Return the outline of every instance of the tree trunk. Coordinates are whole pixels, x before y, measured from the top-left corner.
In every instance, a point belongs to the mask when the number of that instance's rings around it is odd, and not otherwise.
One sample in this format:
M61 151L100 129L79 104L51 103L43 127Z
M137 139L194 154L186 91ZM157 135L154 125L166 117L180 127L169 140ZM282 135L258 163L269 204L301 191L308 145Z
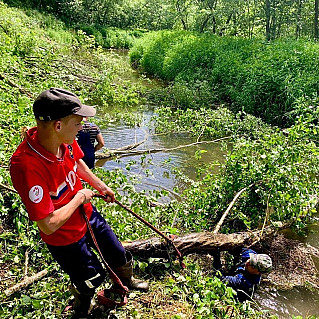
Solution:
M233 11L228 17L226 22L223 28L220 30L219 35L219 36L223 36L223 33L226 29L226 27L230 22L233 15Z
M213 14L209 14L209 16L208 14L201 25L200 29L200 33L203 33L208 23L209 19L211 19L213 16Z
M314 26L314 37L317 41L319 37L318 23L319 11L319 0L315 0L315 9Z
M266 23L266 40L269 41L270 41L271 37L270 28L270 13L271 9L270 0L266 0L265 3L265 7Z
M176 247L180 250L183 255L187 255L193 253L212 253L218 249L222 251L231 251L242 247L246 247L254 245L262 239L258 236L261 234L261 230L250 232L245 232L229 234L214 234L210 232L192 233L176 237L172 239ZM131 242L124 242L123 244L126 250L130 251L134 255L146 258L150 257L157 258L167 258L169 245L160 238L151 238L143 240L139 240ZM268 227L263 230L262 238L267 237L275 234L278 229L272 227Z
M188 30L187 21L186 23L187 17L187 13L185 17L185 15L186 9L182 7L184 6L178 1L175 3L175 7L180 19L184 30Z
M212 17L213 23L213 31L212 29L213 34L216 34L217 23L215 17L215 16Z
M300 25L301 21L302 3L303 5L302 0L299 0L298 8L297 12L296 23L296 33L295 31L296 38L299 38L301 34L301 29Z
M278 20L277 17L276 7L277 5L276 0L272 0L272 6L270 9L270 39L272 40L276 39L277 32L279 34L277 29L279 28L279 23L276 21Z
M183 26L184 31L185 30L189 30L188 29L187 25L183 18L181 18L181 22Z

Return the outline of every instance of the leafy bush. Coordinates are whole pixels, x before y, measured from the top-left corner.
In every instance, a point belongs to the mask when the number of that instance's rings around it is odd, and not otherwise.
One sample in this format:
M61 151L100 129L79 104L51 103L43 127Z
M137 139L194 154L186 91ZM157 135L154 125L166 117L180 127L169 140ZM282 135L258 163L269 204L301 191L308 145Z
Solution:
M179 132L188 131L198 138L215 139L224 136L230 136L225 147L228 152L224 163L218 163L219 168L216 172L216 162L200 168L199 172L201 179L197 182L192 182L190 187L185 192L183 197L188 199L181 203L174 203L174 207L178 212L179 228L189 231L211 230L218 221L235 195L242 189L248 188L238 201L228 217L229 221L224 223L224 232L231 232L261 227L265 223L274 223L292 221L299 231L304 228L309 218L315 213L316 195L319 189L318 152L318 122L313 117L313 112L302 111L295 125L284 132L270 127L257 118L250 115L240 114L235 115L226 108L193 110L173 110L169 108L160 108L154 118L156 130L160 132Z
M174 95L166 100L173 102L175 106L186 108L190 107L201 108L205 102L207 107L213 107L217 101L228 103L234 112L244 111L264 119L269 123L286 127L294 121L290 115L300 98L317 95L319 90L318 54L318 44L299 40L279 40L272 43L263 43L257 40L215 36L184 32L161 31L148 34L136 43L130 54L132 65L150 74L155 75L165 80L174 81L172 87L168 93ZM201 98L205 96L210 97L206 100Z
M94 36L97 45L99 45L104 48L127 49L131 48L135 42L136 38L140 37L143 33L143 31L137 30L124 30L110 27L106 27L91 25L85 25L77 24L75 28L77 30L81 30L90 36Z
M147 36L142 38L138 40L132 49L130 53L130 58L131 64L141 68L145 71L153 75L155 75L167 80L168 78L163 69L165 57L167 52L174 43L181 41L187 33L183 31L178 31L174 32L168 31L161 31L157 32L151 32L147 34Z

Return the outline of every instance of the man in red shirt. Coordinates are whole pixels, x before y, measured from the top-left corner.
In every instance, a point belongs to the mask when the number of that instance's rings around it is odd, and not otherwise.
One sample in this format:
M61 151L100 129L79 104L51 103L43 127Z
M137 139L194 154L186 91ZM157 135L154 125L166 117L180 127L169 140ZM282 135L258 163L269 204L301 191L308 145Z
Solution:
M62 268L70 277L72 284L72 292L75 297L74 309L76 317L83 317L87 316L92 298L97 287L104 281L106 274L100 262L92 250L94 246L81 211L82 209L88 218L103 256L109 265L120 278L129 288L148 290L148 284L132 277L133 263L132 257L125 250L105 220L90 203L95 193L90 189L82 187L81 178L100 193L107 196L107 201L113 202L115 198L114 192L89 169L82 159L83 153L75 140L76 133L82 129L81 120L86 116L94 116L96 111L93 107L82 104L76 95L63 89L52 88L41 93L32 106L37 126L27 131L25 140L19 145L10 162L10 172L13 184L26 207L30 219L37 222L41 237L47 245L52 255Z

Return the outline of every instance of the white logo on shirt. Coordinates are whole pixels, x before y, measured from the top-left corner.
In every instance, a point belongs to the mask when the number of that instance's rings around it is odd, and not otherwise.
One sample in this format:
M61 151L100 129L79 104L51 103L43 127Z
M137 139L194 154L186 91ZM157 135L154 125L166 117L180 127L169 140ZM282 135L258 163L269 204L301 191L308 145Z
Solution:
M74 186L76 182L76 176L74 172L75 171L70 171L68 174L68 176L66 176L66 180L68 183L72 191L74 190Z
M37 203L41 202L41 201L43 197L43 188L41 186L37 185L36 185L32 187L29 192L29 198L33 203Z

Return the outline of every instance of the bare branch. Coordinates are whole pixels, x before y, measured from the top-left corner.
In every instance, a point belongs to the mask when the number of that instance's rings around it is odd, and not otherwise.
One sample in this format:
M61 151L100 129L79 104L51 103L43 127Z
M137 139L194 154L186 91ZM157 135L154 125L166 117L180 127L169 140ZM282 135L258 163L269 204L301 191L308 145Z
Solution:
M170 148L151 149L143 150L126 151L121 149L111 150L109 152L101 154L96 154L96 158L101 159L105 159L117 156L118 157L131 156L138 155L155 153L160 152L167 152L193 146L202 144L217 143L223 140L229 139L230 137L228 136L226 137L225 137L210 141L200 141L185 145L180 145L176 147Z
M5 290L4 292L6 296L9 296L18 291L41 279L45 276L47 275L48 271L46 268L45 270L43 270L30 277L27 277L19 283Z
M8 186L4 184L0 183L0 188L6 189L8 191L12 192L17 193L17 191L9 186Z
M0 80L2 80L6 81L9 85L18 89L22 94L26 94L28 97L33 98L33 97L32 93L31 93L25 89L21 87L11 80L6 77L2 74L0 74Z
M255 184L253 183L249 185L249 186L242 189L236 194L232 201L227 208L220 220L217 224L213 232L215 234L217 234L226 217L231 210L235 203L242 193Z

